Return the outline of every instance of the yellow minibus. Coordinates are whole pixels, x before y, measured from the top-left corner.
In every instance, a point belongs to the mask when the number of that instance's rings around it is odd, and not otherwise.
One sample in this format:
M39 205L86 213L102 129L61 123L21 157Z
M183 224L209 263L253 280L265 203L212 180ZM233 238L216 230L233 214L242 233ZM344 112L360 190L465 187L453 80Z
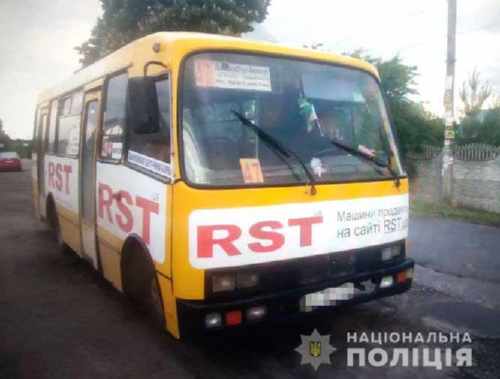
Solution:
M61 249L70 248L100 272L112 285L149 310L155 319L177 339L191 332L220 330L278 320L343 304L357 303L405 292L412 285L413 261L405 255L408 230L408 180L401 163L395 133L384 101L376 68L360 60L318 51L197 33L163 32L139 39L74 74L70 79L38 96L34 134L33 196L36 215L50 225Z

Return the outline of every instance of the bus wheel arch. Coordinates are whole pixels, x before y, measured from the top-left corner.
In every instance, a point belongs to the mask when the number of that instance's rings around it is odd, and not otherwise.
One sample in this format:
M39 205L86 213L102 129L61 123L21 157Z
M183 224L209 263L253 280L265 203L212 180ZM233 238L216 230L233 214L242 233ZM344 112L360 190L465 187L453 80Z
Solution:
M160 287L153 260L146 245L138 235L133 234L128 237L123 245L120 264L123 291L131 300L149 313L157 324L163 326L165 318L164 314L163 301L160 290Z
M48 224L52 231L58 247L59 252L65 252L69 250L68 246L66 244L63 239L62 233L58 217L56 204L52 193L49 193L46 199L46 219Z
M49 193L46 198L45 205L46 218L47 222L51 228L54 228L55 224L57 220L57 215L55 203L52 193Z

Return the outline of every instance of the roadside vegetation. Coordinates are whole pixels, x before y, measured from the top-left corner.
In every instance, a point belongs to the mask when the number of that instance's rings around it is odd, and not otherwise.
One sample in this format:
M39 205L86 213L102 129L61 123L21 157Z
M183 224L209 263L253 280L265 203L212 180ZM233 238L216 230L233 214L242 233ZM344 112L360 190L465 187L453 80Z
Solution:
M163 31L185 31L200 32L229 35L239 35L253 30L253 24L261 22L265 19L270 0L234 0L230 1L208 0L203 1L195 0L184 0L180 1L166 0L137 0L117 1L101 0L102 15L97 21L88 40L76 48L80 55L80 61L84 67L88 65L132 41L152 33Z
M18 153L21 158L30 158L31 156L32 143L31 140L15 139L10 138L4 129L2 119L0 119L0 151L14 151Z
M255 25L265 20L270 2L266 0L247 1L239 0L228 2L213 0L202 2L195 0L174 1L168 0L144 0L112 1L100 0L102 12L87 40L75 48L79 53L82 66L86 66L139 37L158 31L177 30L196 31L232 35L239 35L252 30ZM442 118L428 111L423 103L415 100L418 93L416 89L417 67L406 63L397 55L389 59L384 59L370 55L361 49L348 52L346 54L367 60L376 66L380 74L383 89L397 133L404 162L409 162L406 158L410 153L422 153L424 145L443 146L444 122ZM500 97L487 80L482 80L479 70L474 70L459 89L460 106L460 119L456 128L456 144L483 143L500 147ZM479 220L483 223L499 225L499 221L495 216L484 212L472 211L425 204L414 204L415 211L463 219ZM4 130L0 119L0 147L15 150L23 157L30 157L31 141L11 139ZM307 47L320 50L324 44L320 42Z
M179 30L204 32L239 36L243 33L251 31L255 25L265 20L270 2L266 0L247 1L237 0L231 2L187 0L177 2L169 0L131 0L124 2L117 2L101 0L102 15L97 21L87 41L76 47L82 66L86 66L130 42L145 35L159 31L172 31ZM428 111L422 102L415 100L418 71L417 67L406 63L397 55L389 59L383 59L367 54L362 48L345 54L364 59L377 66L382 81L382 85L397 132L403 158L410 153L421 153L424 145L443 146L444 122L442 118ZM495 94L490 84L482 79L476 69L460 89L460 97L463 106L462 117L463 123L457 127L457 143L481 142L490 144L494 141L500 144L500 134L495 126L500 124L500 101L494 102ZM325 45L320 41L307 47L319 50ZM482 109L493 109L484 113Z
M457 207L457 208L442 204L429 203L418 200L413 200L410 205L410 215L438 217L458 220L478 224L500 227L500 214L479 210L470 209Z

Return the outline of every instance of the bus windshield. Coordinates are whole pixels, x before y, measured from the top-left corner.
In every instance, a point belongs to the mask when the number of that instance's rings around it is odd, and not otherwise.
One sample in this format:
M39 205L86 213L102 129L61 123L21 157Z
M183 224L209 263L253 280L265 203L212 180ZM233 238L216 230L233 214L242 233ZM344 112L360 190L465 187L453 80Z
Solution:
M360 70L326 64L254 55L227 53L200 53L187 58L184 68L182 87L182 111L181 118L184 172L187 180L194 184L212 186L286 185L306 182L312 174L316 183L388 179L403 174L395 141L378 82L370 75Z

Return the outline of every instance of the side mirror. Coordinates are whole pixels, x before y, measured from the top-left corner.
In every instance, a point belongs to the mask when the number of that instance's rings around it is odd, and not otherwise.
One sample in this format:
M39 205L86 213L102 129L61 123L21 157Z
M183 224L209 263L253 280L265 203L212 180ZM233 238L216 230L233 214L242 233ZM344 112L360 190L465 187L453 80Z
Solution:
M132 130L138 134L149 134L159 132L159 112L157 94L154 78L148 77L138 77L129 79L128 87L127 108L128 113L127 115L129 124Z

